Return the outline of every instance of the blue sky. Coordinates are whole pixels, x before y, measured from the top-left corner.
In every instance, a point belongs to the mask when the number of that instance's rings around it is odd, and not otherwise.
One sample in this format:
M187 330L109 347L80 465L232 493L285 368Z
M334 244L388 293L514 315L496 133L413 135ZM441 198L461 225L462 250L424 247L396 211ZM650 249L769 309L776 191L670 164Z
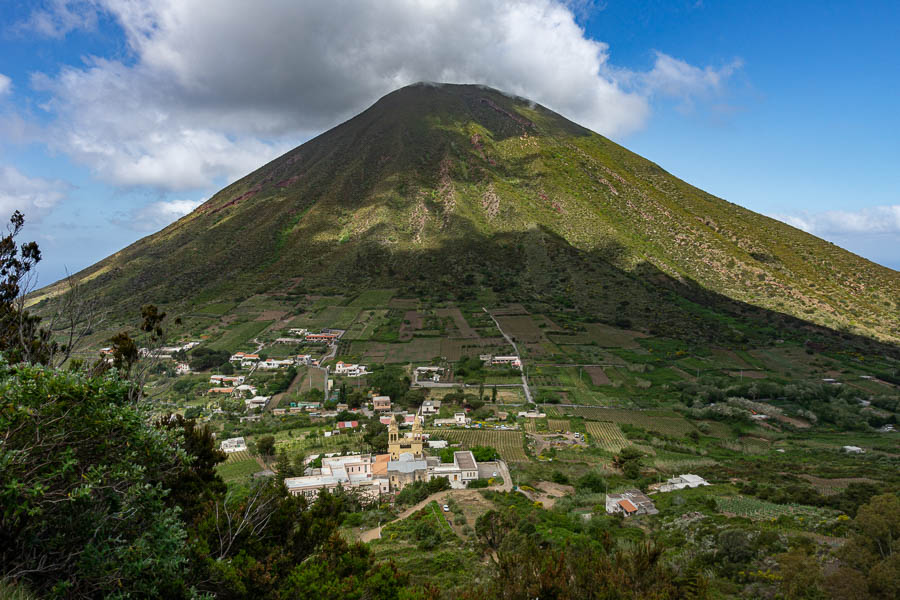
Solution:
M374 4L345 1L139 0L48 0L40 2L0 3L0 211L22 210L28 219L27 236L38 240L44 252L39 281L43 285L83 268L181 216L229 182L361 110L392 89L421 80L483 83L534 99L610 137L689 182L720 197L786 221L887 266L900 270L900 116L895 108L900 94L900 2L584 1L522 0L517 2L385 0Z

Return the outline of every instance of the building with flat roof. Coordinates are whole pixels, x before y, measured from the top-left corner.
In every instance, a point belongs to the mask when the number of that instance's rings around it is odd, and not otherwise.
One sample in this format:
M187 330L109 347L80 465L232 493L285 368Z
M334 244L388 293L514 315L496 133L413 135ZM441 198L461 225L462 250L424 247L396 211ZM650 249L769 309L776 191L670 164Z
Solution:
M338 487L355 490L367 497L374 498L389 491L386 479L375 477L374 468L377 463L385 461L377 456L369 455L352 455L346 456L327 457L322 459L322 467L313 474L301 477L284 478L285 485L290 493L294 495L302 495L309 500L314 500L322 489L332 491Z
M656 514L659 512L655 507L651 499L638 489L630 489L618 494L607 494L606 499L606 512L610 514L621 513L627 517L644 514Z
M661 492L667 492L689 488L693 488L710 485L706 480L699 476L691 474L684 474L668 479L665 483L656 485L651 487L656 489Z

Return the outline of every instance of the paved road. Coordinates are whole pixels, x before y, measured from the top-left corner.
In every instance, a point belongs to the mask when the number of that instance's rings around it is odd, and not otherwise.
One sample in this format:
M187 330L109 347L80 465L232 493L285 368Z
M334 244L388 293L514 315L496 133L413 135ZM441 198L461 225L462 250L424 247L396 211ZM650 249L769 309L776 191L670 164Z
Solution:
M513 346L515 353L521 360L521 355L516 344L509 335L504 332L496 318L483 306L483 309L491 318L507 342ZM521 369L522 373L522 386L525 393L527 402L532 403L534 402L531 395L525 372L524 362Z
M447 499L452 495L458 497L471 497L480 493L479 490L459 489L452 489L435 493L413 506L402 511L396 518L381 526L362 532L359 539L363 542L368 542L381 537L381 531L383 526L406 518L428 505L430 502L435 501L440 505L445 504ZM506 463L501 460L497 460L504 483L499 489L501 491L511 491L513 487L511 477Z

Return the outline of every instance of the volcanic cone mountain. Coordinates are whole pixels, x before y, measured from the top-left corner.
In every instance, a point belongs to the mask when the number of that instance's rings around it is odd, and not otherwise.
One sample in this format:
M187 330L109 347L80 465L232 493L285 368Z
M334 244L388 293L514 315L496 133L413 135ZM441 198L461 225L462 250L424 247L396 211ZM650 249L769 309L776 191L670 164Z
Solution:
M746 334L733 326L748 319L777 338L780 327L797 319L894 344L900 343L900 274L787 225L714 197L676 178L653 163L537 104L480 86L416 84L390 93L359 115L291 151L222 190L189 215L75 275L119 314L134 314L141 303L152 302L188 312L199 305L262 294L296 297L302 294L348 294L375 287L396 289L399 296L523 303L668 335L704 335L738 340ZM38 293L36 301L60 291L52 286Z

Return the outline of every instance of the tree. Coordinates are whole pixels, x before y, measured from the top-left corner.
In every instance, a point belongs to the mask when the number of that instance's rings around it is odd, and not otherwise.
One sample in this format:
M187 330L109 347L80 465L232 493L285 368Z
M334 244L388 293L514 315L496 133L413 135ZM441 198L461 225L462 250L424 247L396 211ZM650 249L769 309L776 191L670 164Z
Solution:
M387 452L388 446L388 428L380 422L379 418L375 417L368 420L365 424L365 432L363 436L363 441L371 447L373 452L378 453L383 453Z
M866 578L868 597L879 599L897 598L900 593L900 498L893 494L884 494L873 497L867 504L861 505L853 522L854 534L842 550L845 571L854 570L858 575L854 579ZM839 588L846 591L846 585ZM845 594L837 597L849 597Z
M283 478L295 476L292 463L285 450L281 450L278 454L275 470L278 475Z
M789 552L780 554L776 557L781 575L780 589L784 598L788 600L795 600L820 597L821 592L819 585L821 578L821 572L815 558L800 550L793 550Z
M25 221L24 216L19 211L15 211L10 220L6 236L0 238L0 348L11 362L28 362L46 365L57 348L50 338L50 331L40 327L40 318L30 314L24 308L24 299L34 280L32 270L41 259L41 253L36 242L32 241L17 247L15 239L21 231Z
M177 508L168 503L164 482L190 467L175 430L151 427L147 408L128 399L131 385L114 373L98 377L35 366L10 367L0 359L0 396L8 403L0 414L0 430L6 432L0 455L0 575L15 579L24 577L40 595L76 597L101 597L127 591L141 597L184 595L187 557L185 528Z
M266 435L260 437L257 441L257 449L262 456L267 457L271 457L275 455L275 438L271 435Z

